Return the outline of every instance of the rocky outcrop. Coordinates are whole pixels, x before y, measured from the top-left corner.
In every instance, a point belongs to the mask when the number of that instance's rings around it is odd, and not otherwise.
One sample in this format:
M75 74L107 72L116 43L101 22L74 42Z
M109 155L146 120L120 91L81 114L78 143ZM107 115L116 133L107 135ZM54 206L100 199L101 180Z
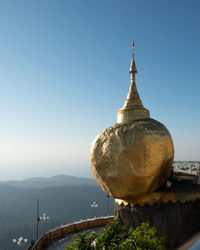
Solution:
M115 216L120 220L121 224L125 225L128 230L131 226L134 230L141 222L149 222L151 226L155 226L158 236L164 236L166 239L166 248L171 250L176 248L182 244L186 241L192 236L200 230L200 201L198 200L194 202L188 202L184 203L178 202L174 203L170 202L166 203L154 204L152 206L146 205L142 207L138 205L133 206L121 204L115 203Z

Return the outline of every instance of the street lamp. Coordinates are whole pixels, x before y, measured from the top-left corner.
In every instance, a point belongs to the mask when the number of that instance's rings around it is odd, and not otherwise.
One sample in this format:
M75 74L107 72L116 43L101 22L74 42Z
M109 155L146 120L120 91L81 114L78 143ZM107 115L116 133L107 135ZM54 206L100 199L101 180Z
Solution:
M92 205L91 203L91 207L94 208L94 209L98 207L99 205L95 202L94 201ZM94 211L94 219L96 217L95 214L95 209Z
M46 229L45 231L46 221L50 219L50 217L45 214L47 213L42 213L44 214L40 217L38 218L41 220L43 220L44 226L44 235L45 233Z
M38 228L40 219L39 216L39 198L37 201L37 219L36 228L37 226L36 231L36 240L38 240L38 235L39 231Z
M25 245L28 241L28 239L27 238L20 237L17 239L13 239L12 241L15 245L16 243L18 247L19 245L19 247Z

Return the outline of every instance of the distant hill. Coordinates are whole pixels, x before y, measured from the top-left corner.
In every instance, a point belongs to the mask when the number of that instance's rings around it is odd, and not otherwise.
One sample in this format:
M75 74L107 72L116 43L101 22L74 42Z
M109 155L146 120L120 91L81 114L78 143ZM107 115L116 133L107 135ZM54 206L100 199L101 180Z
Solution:
M67 185L97 185L95 180L87 178L70 176L66 175L56 175L58 176L48 177L37 177L29 178L24 180L18 181L2 181L0 182L0 186L4 185L13 187L34 188L38 188L53 187Z

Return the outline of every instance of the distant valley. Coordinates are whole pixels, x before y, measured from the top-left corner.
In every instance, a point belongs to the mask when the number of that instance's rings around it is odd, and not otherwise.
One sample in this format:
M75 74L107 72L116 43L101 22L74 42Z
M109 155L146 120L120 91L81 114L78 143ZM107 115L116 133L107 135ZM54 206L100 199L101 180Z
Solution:
M46 225L47 230L76 220L98 216L107 215L107 196L99 187L93 179L82 178L63 175L46 178L32 178L21 181L12 181L0 182L0 249L13 250L18 248L12 243L12 239L22 236L26 237L30 240L36 238L36 216L37 198L40 202L40 215L45 212L50 218ZM110 214L113 214L113 199L109 197ZM40 236L44 231L43 222L40 222L39 229ZM95 209L91 208L92 201L98 202L99 207Z

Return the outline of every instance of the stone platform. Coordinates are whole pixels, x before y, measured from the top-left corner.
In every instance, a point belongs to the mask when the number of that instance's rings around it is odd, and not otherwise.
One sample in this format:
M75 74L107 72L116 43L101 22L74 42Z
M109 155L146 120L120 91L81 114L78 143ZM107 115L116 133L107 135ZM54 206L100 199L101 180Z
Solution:
M131 226L134 230L141 222L149 222L151 226L155 226L157 231L157 236L166 236L166 245L167 249L175 249L186 241L192 236L200 230L200 188L198 185L194 185L192 176L186 176L178 176L182 178L182 182L174 182L170 188L162 187L150 194L141 197L136 200L129 201L115 200L115 215L120 221L124 225L129 229Z

